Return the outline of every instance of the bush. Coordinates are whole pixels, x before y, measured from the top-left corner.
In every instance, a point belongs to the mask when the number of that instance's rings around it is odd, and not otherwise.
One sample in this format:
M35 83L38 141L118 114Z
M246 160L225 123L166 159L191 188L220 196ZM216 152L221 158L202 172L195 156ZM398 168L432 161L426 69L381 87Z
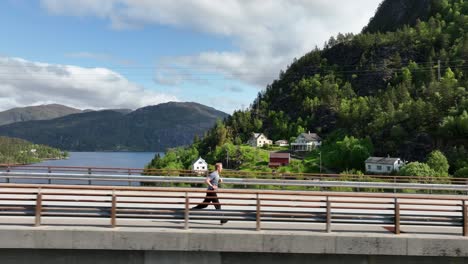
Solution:
M449 168L449 164L446 157L445 156L441 151L437 150L431 152L428 156L427 161L427 165L431 168L436 172L436 174L443 176L447 176L448 174Z
M468 167L465 167L460 169L455 172L454 177L461 178L468 178Z

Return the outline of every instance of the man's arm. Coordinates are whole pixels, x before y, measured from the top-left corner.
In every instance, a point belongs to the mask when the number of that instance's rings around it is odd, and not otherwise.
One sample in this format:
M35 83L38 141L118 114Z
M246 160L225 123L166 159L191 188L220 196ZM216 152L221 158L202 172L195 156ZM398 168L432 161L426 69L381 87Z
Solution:
M216 185L212 185L211 182L212 178L209 176L205 179L205 183L210 187L214 189L217 189L217 186Z

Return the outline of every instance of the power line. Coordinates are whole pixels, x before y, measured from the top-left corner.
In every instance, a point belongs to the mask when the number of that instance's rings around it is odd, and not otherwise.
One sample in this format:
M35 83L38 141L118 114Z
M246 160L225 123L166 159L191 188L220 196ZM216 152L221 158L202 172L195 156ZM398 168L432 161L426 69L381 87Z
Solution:
M158 73L151 72L145 73L141 72L135 73L117 73L114 75L107 75L100 73L68 73L64 75L56 75L52 72L0 72L0 80L26 80L30 79L41 80L53 80L62 79L66 80L70 76L74 77L79 76L84 76L87 78L76 78L79 80L96 80L93 76L105 78L113 77L126 79L122 74L129 74L133 77L166 78L164 77L173 78L177 81L198 81L221 80L227 80L238 77L260 77L265 76L266 78L269 74L262 72L244 72L230 73L222 72L202 73L198 72L186 73ZM326 69L316 69L316 71L308 74L311 75L321 73L326 73L330 71L335 74L357 74L361 76L380 74L386 70L393 72L391 73L401 72L403 67L407 67L411 64L402 65L401 68L371 69L340 70ZM440 71L442 67L447 68L459 69L463 70L468 68L468 65L455 65L453 61L442 66L439 59L438 64L432 64L429 66L417 67L416 72L427 72L437 69L439 80L441 77ZM5 66L7 67L12 65L0 65L0 67ZM464 60L455 60L459 62ZM26 66L30 68L34 66ZM224 77L216 77L221 75ZM298 75L296 72L294 75ZM199 69L194 69L195 71Z

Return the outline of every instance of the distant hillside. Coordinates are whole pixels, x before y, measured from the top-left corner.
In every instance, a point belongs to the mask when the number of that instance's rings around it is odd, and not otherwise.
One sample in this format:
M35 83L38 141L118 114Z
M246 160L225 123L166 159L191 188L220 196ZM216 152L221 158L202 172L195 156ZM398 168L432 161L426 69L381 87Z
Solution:
M45 159L62 159L67 157L68 153L48 146L40 145L29 142L21 139L15 138L4 137L0 136L0 164L28 164L38 162Z
M171 102L163 104L141 108L129 113L124 110L108 110L96 111L74 114L50 120L23 122L0 126L0 135L22 138L37 143L44 144L68 150L83 151L164 151L168 148L177 146L190 144L193 140L195 135L201 136L214 124L217 119L223 119L229 115L209 107L195 103L183 103Z
M47 104L49 105L29 106L30 107L15 108L1 112L0 113L0 125L10 124L11 123L27 121L36 120L46 120L60 117L81 112L81 110L57 104Z

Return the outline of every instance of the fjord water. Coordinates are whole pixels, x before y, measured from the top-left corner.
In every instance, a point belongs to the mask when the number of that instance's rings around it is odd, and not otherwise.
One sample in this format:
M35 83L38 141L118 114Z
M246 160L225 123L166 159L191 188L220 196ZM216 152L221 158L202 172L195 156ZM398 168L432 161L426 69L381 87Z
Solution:
M62 160L48 160L31 165L46 166L66 166L89 167L129 168L143 168L152 160L156 153L157 152L69 152L69 158ZM158 154L163 155L163 152Z
M158 152L69 152L69 158L62 160L48 160L38 163L28 165L31 166L68 166L73 167L100 168L125 168L142 169L150 162L157 153ZM80 184L103 185L129 185L129 182L99 181L57 180L53 180L49 183L60 184ZM21 183L48 183L48 180L44 179L10 179L10 182ZM130 185L139 185L139 182L134 182ZM44 173L44 169L36 171ZM84 172L73 172L77 174L81 174ZM163 157L164 153L158 153ZM6 181L2 178L2 182Z

